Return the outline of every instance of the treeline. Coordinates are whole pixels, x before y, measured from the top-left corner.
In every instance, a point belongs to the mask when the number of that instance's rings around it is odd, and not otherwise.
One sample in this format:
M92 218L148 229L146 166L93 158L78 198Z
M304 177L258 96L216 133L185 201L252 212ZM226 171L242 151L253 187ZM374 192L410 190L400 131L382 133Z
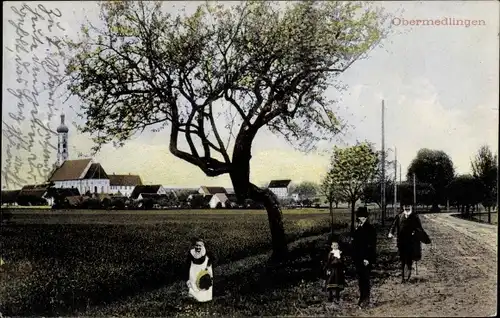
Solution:
M406 175L407 181L400 183L397 188L398 196L397 201L403 204L413 204L414 199L413 182L415 176L416 190L416 204L429 207L435 211L439 211L441 206L449 206L468 216L475 211L479 211L479 204L489 211L497 206L497 184L498 168L497 155L492 153L488 146L482 146L471 163L472 174L456 174L453 163L450 157L444 151L423 149L418 152L416 158L411 162ZM380 182L371 182L364 189L363 197L366 202L381 204L380 200L382 187ZM392 204L394 200L394 184L393 180L386 180L386 204Z

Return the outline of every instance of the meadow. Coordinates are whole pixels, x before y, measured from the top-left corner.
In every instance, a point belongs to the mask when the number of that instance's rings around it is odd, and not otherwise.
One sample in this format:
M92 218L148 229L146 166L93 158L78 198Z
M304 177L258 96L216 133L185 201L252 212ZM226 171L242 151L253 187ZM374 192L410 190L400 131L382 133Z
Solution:
M192 238L201 237L206 241L207 247L216 257L216 266L221 266L255 255L268 252L270 248L270 235L266 211L229 210L113 211L56 211L52 210L40 211L16 209L8 223L2 225L1 238L1 255L5 263L0 270L0 313L9 316L44 315L69 315L118 301L137 294L173 284L183 279L184 262ZM288 242L330 232L330 218L327 209L301 209L297 210L284 210L284 223ZM348 210L335 210L335 231L343 231L347 229L350 216Z

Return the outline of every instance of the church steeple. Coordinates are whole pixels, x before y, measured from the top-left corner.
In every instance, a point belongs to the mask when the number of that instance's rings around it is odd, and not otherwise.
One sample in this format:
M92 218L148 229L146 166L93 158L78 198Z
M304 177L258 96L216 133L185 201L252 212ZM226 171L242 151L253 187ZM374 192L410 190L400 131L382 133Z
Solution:
M64 122L65 118L65 114L61 114L61 122L60 126L56 130L58 134L58 146L57 161L57 165L60 166L62 165L64 161L68 159L68 134L69 130L67 126L66 126Z

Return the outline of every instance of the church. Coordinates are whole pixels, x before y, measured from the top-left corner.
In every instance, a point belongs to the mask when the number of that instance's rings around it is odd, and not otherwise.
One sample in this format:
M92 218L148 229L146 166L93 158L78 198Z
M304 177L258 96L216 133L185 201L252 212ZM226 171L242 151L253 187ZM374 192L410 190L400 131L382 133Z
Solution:
M89 193L119 193L128 197L136 185L142 185L142 181L140 177L136 175L117 175L113 174L111 178L100 164L90 159L67 160L69 156L68 147L68 134L69 130L65 123L65 115L61 114L61 123L57 129L58 139L58 148L56 168L49 178L47 182L53 182L56 188L77 188L81 194Z

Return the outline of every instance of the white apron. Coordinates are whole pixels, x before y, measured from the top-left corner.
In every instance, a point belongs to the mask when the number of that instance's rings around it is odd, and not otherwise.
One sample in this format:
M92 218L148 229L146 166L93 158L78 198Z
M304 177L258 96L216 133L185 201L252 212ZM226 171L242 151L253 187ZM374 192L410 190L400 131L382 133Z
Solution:
M189 279L188 283L189 289L189 295L196 299L197 301L202 302L212 301L212 286L206 290L202 290L198 289L198 287L196 283L198 275L201 271L206 269L211 277L213 277L212 265L207 267L208 261L208 256L206 256L205 261L201 264L194 264L192 261L191 264L189 274Z

